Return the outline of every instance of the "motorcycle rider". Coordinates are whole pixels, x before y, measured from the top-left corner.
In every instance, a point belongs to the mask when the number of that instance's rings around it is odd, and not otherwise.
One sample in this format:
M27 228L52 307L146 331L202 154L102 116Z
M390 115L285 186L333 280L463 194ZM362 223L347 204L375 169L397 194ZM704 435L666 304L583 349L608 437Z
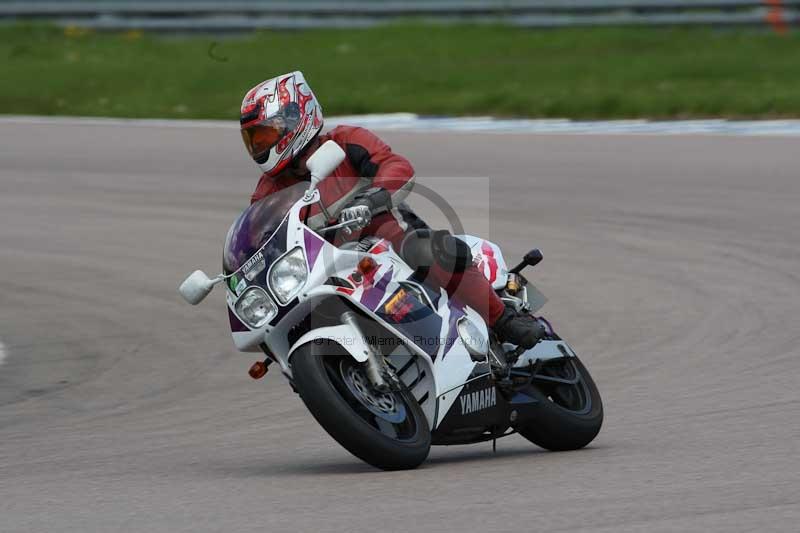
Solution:
M339 126L324 134L320 134L323 124L321 107L300 70L263 81L247 92L242 102L240 124L242 137L250 155L263 172L251 199L251 203L284 188L309 179L306 161L322 143L332 139L345 151L346 157L334 173L318 184L322 206L312 205L306 222L312 227L322 227L334 221L363 221L351 228L356 230L355 238L371 235L387 239L412 267L420 249L431 250L432 261L419 268L428 284L445 289L450 296L475 309L502 340L528 348L536 344L543 334L543 327L530 315L517 312L503 303L481 271L474 266L468 245L444 231L433 232L404 202L414 184L414 170L408 160L394 152L372 132L360 127Z

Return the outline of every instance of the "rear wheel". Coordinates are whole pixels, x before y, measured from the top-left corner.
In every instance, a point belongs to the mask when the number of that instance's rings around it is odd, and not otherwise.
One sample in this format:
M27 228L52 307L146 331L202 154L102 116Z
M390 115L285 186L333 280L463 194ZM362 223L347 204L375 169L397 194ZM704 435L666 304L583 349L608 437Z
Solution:
M535 421L523 427L516 428L521 435L537 445L549 450L558 451L579 449L589 444L599 432L603 422L603 407L599 392L587 369L577 357L570 357L547 362L537 373L534 382L525 392L535 397L539 402L536 407Z
M364 366L356 361L339 346L334 343L317 344L309 343L299 348L291 360L294 382L303 401L316 420L334 439L352 454L375 467L385 470L414 469L426 459L431 445L431 433L425 416L412 394L405 389L386 393L377 392L367 379Z

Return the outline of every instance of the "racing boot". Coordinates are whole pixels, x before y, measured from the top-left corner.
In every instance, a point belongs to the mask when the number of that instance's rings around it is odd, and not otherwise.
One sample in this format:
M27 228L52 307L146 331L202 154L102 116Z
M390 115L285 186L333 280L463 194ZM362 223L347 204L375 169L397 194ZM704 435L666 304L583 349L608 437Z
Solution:
M543 325L532 316L526 313L520 313L511 307L506 306L502 315L498 318L493 327L501 341L511 343L519 346L527 350L536 345L545 335L545 329Z

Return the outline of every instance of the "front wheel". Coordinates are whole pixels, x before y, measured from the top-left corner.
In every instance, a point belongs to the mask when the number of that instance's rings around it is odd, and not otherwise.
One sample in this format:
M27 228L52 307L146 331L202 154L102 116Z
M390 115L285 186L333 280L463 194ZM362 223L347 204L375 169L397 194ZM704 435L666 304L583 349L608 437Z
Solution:
M431 443L431 433L425 416L416 400L408 390L381 393L374 390L367 378L364 366L356 361L335 343L314 344L310 343L299 348L291 360L294 383L305 405L320 424L334 439L352 454L375 467L385 470L411 469L420 465L427 457Z
M603 407L599 392L587 369L577 357L568 357L547 362L537 373L532 385L524 391L538 400L535 410L534 421L516 429L521 435L535 444L546 449L556 451L574 450L587 446L599 433L603 419Z

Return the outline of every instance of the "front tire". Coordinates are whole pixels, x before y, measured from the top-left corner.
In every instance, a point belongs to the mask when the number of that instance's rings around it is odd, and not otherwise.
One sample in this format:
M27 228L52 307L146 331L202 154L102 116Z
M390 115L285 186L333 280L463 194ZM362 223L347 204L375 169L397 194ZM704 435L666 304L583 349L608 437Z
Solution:
M314 417L333 438L352 454L369 464L384 470L412 469L420 465L427 457L431 443L431 433L425 416L413 395L407 389L383 394L373 390L365 376L364 368L336 343L309 343L300 347L292 357L291 364L294 383L304 403Z
M558 360L558 365L554 364L544 367L540 372L548 378L567 381L577 381L572 386L555 381L537 380L524 391L538 400L535 410L534 421L523 427L516 428L519 434L542 448L553 451L563 451L583 448L593 440L601 429L603 418L603 407L599 392L589 372L576 356Z

